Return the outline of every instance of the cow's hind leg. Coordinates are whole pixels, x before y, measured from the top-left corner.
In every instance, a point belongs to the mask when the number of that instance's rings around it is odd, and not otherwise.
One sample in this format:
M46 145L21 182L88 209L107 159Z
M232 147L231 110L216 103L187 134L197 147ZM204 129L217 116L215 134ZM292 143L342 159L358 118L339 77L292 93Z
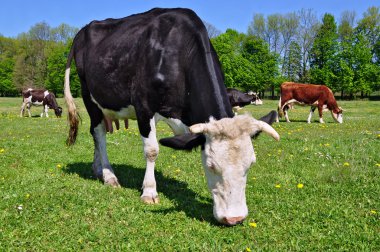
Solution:
M143 191L141 196L141 200L146 203L150 204L159 203L159 199L158 194L156 188L156 183L154 171L155 167L155 161L158 155L159 151L159 147L158 142L156 136L156 123L158 119L154 117L149 121L150 130L148 136L144 138L144 130L141 129L142 127L140 122L139 126L143 143L144 154L146 161L146 169L143 183L142 188Z
M283 109L285 118L286 120L286 122L290 122L288 115L289 106L287 105L285 105Z
M103 121L103 115L101 110L87 97L83 95L83 99L87 110L90 117L91 121L90 131L93 137L94 141L94 159L92 167L95 176L99 179L103 180L106 185L110 185L114 187L120 187L117 177L116 177L108 159L107 151L106 146L106 130L105 125Z

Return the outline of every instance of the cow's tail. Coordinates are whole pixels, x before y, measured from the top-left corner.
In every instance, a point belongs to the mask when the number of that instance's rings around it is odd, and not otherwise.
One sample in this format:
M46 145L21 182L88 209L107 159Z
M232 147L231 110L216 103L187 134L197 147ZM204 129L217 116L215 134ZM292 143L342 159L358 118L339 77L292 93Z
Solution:
M73 97L71 93L70 86L70 72L71 62L73 57L74 51L74 46L72 46L69 54L66 66L65 74L64 89L64 95L67 106L68 112L68 120L70 128L69 131L69 135L66 142L67 145L72 145L75 143L78 131L79 121L79 116Z

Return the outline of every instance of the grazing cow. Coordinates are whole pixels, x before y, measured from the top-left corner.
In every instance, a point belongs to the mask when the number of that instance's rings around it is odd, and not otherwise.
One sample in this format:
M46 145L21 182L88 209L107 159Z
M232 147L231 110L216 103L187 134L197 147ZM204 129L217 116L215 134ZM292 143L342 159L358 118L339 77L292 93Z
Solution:
M323 85L303 84L296 83L290 82L284 82L280 88L280 98L278 108L278 113L280 117L284 112L286 120L289 123L288 112L289 108L292 108L294 104L303 105L311 105L311 109L307 122L310 123L311 118L314 111L318 106L319 115L320 119L320 123L324 123L322 116L323 110L330 110L335 121L339 123L343 123L343 110L338 106L332 91L328 87Z
M109 162L106 150L106 125L111 121L121 119L136 119L143 144L143 149L146 160L146 168L141 198L144 203L159 203L154 172L155 161L159 152L159 147L156 137L156 123L163 119L171 128L176 136L159 140L161 144L177 149L192 149L201 145L203 163L214 204L214 216L218 221L227 225L234 225L243 221L248 213L245 197L246 178L249 167L256 159L250 138L262 130L278 140L280 135L265 121L272 123L278 114L274 111L260 121L246 115L234 117L224 84L221 67L215 51L210 42L205 27L199 18L193 11L186 9L153 9L147 12L120 19L109 19L102 21L93 21L80 30L74 39L66 67L65 80L65 97L68 107L70 128L68 140L69 145L75 142L78 129L78 114L70 90L69 78L71 61L74 57L81 84L82 96L91 121L90 131L95 142L94 160L92 168L96 176L107 184L118 187L119 183Z
M250 104L258 105L262 105L263 104L261 99L260 99L256 93L251 91L247 93L244 93L236 89L232 88L227 88L227 95L233 110L236 115L237 111L241 109L241 107L243 107Z
M43 117L44 112L47 118L48 116L48 110L49 108L54 109L55 114L57 117L61 117L62 112L62 108L58 106L55 96L53 93L43 89L33 89L29 88L29 89L22 91L23 101L21 108L20 118L24 116L25 108L26 106L28 113L29 117L31 117L30 108L32 105L37 106L43 106L43 110L40 116Z

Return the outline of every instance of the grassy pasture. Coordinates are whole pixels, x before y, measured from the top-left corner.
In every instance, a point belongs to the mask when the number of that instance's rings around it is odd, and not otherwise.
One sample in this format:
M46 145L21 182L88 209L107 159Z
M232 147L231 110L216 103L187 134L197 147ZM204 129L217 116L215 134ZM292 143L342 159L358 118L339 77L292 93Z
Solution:
M120 130L108 136L108 151L110 160L122 186L119 190L108 187L92 177L91 168L93 153L93 143L89 131L89 120L81 100L77 100L83 118L77 143L72 149L65 146L68 129L65 116L57 120L51 110L49 118L39 118L42 108L32 107L33 118L19 118L21 98L0 98L0 210L0 251L244 251L380 251L380 101L342 101L338 104L344 108L344 124L334 123L330 113L325 113L325 124L319 124L316 112L312 124L307 124L308 108L297 107L289 113L291 123L282 122L273 124L282 139L278 142L263 134L253 142L258 160L249 173L246 193L249 215L244 224L233 227L220 226L213 220L211 199L201 165L200 151L179 152L161 146L156 166L156 178L160 201L159 205L144 205L139 199L145 168L141 142L136 123L132 121L128 130ZM264 106L249 106L241 112L248 111L258 118L276 107L277 101L264 100ZM171 135L166 125L159 123L158 138Z

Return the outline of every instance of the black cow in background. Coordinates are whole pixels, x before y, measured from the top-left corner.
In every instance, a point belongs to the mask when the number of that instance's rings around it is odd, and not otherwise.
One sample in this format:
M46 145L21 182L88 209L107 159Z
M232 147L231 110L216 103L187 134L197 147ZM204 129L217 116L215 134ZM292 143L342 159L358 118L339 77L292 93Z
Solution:
M43 106L43 110L40 116L43 117L44 112L47 118L48 116L48 110L49 108L54 110L55 114L57 117L61 117L62 112L62 108L58 106L58 104L56 100L55 95L47 90L43 89L34 89L28 88L30 89L24 90L22 91L23 101L21 108L20 117L24 117L25 107L27 109L29 117L31 117L30 108L32 105L35 106Z
M257 93L251 91L247 93L244 93L234 88L227 88L227 93L230 103L235 114L237 114L238 109L239 110L243 107L250 104L258 105L262 105L263 103L262 101L257 94Z
M177 136L160 140L161 144L177 149L190 149L201 145L203 163L209 187L213 195L215 219L226 225L234 225L243 221L248 213L245 198L246 174L255 157L251 137L263 131L278 139L278 133L265 122L254 119L247 115L234 117L227 95L220 64L203 22L191 9L177 9L153 9L147 12L119 19L107 19L103 21L93 21L80 30L74 39L66 67L65 80L65 97L68 107L70 128L68 144L73 144L76 138L79 120L76 107L70 91L70 64L74 58L81 83L82 97L91 121L90 131L94 139L95 146L93 168L95 175L109 185L118 187L119 183L109 162L106 150L106 121L136 119L143 144L143 149L146 161L146 170L142 188L141 200L146 203L159 203L154 172L155 162L160 148L156 136L156 123L161 120L165 121ZM278 115L275 111L263 119L272 123Z

